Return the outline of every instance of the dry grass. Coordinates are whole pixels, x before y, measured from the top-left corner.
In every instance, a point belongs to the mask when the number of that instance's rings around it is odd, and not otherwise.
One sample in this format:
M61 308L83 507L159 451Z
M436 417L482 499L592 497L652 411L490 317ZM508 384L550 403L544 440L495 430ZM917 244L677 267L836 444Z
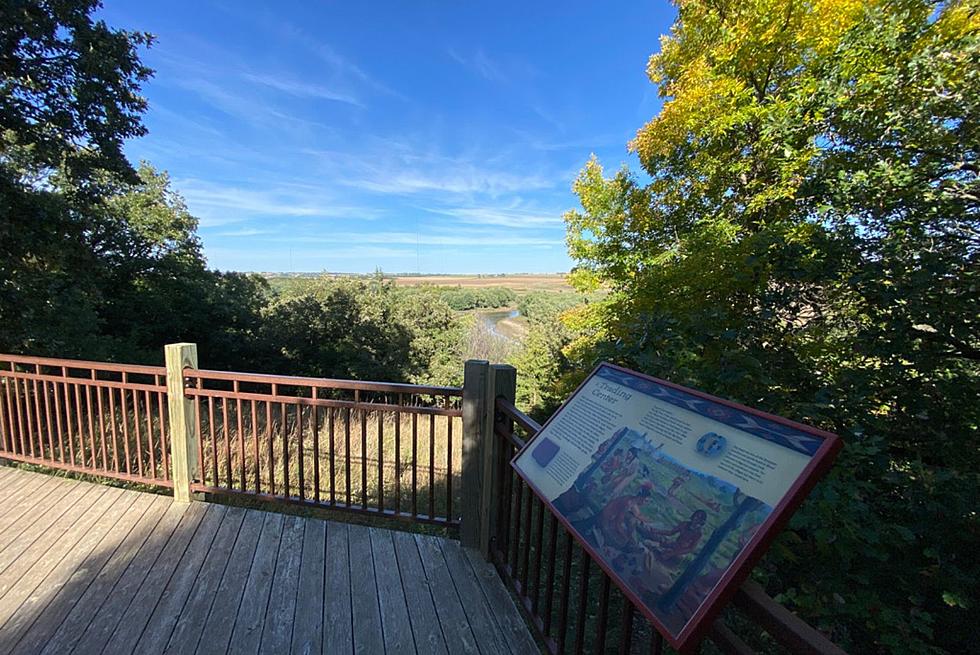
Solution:
M303 406L289 403L254 401L244 401L201 398L199 416L201 464L196 472L203 486L318 502L322 505L409 514L414 516L459 518L462 432L461 418L420 413ZM58 385L57 394L52 387L35 392L32 385L0 388L0 455L54 467L148 483L169 478L169 457L161 442L166 412L165 397L154 393L100 389L83 384Z
M518 292L535 291L572 291L573 289L567 282L565 274L516 274L512 275L474 275L470 276L438 275L400 276L392 278L400 286L415 286L426 284L437 286L457 286L470 288L493 287L506 287Z
M427 517L459 517L462 429L461 418L403 412L317 407L256 401L253 415L251 402L229 400L225 406L220 399L202 401L199 420L204 484L210 487L315 501L323 505L398 512Z

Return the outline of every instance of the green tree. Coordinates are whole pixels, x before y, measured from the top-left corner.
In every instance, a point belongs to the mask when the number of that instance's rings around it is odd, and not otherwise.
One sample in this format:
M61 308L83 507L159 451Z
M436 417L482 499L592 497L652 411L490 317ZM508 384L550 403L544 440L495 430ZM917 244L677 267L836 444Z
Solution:
M431 289L415 290L405 293L379 274L371 278L332 278L324 276L273 300L264 311L258 346L265 354L263 368L283 373L361 379L448 383L459 382L462 366L458 358L461 329L452 309Z
M813 495L758 572L783 599L850 649L861 652L959 652L972 635L980 569L972 553L980 530L975 508L980 499L977 390L980 371L977 147L980 142L980 16L976 2L810 0L695 1L680 2L678 20L647 68L665 104L632 142L647 179L623 169L610 178L593 158L574 184L584 210L567 214L569 250L581 267L574 277L581 286L605 283L612 293L594 308L583 340L565 350L581 370L600 356L839 432L847 445L835 472Z
M97 1L9 1L0 6L0 319L4 324L0 348L67 355L91 352L99 322L98 254L91 248L91 237L100 230L90 206L99 202L104 186L136 181L135 172L122 153L123 140L144 133L140 116L146 105L138 90L151 72L139 62L138 50L152 41L148 34L115 30L92 18Z

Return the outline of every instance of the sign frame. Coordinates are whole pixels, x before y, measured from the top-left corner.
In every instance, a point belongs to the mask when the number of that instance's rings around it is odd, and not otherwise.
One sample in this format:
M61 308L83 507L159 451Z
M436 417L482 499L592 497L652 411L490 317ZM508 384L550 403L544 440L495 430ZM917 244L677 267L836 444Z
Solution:
M696 390L603 361L598 364L542 426L511 459L510 465L578 543L670 645L680 653L690 652L706 635L714 621L734 596L740 586L813 488L828 471L844 444L838 435ZM560 414L604 367L712 403L818 438L821 443L806 465L725 570L722 576L675 636L666 625L630 587L578 530L517 464L518 459L535 446L540 437Z

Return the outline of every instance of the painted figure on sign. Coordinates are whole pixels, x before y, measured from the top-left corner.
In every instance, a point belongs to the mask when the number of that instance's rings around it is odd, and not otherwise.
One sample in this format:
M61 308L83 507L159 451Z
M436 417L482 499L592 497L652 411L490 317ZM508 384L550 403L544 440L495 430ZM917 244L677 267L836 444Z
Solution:
M670 497L675 497L675 492L683 486L686 481L690 478L690 474L685 474L683 475L679 475L674 478L670 487L667 491L667 495Z
M674 562L688 554L694 552L702 538L707 515L704 510L696 510L691 515L689 520L681 523L670 530L664 530L652 528L645 524L637 525L637 532L642 537L649 556L651 556L664 563Z

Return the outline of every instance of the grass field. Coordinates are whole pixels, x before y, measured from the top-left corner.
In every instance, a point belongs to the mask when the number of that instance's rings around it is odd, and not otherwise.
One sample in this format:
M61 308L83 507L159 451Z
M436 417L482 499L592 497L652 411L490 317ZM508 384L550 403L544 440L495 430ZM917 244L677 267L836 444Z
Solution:
M527 291L573 291L572 287L568 284L565 274L510 274L506 275L438 275L400 276L392 277L399 286L415 286L426 284L441 286L456 286L473 288L488 287L506 287L518 292Z

